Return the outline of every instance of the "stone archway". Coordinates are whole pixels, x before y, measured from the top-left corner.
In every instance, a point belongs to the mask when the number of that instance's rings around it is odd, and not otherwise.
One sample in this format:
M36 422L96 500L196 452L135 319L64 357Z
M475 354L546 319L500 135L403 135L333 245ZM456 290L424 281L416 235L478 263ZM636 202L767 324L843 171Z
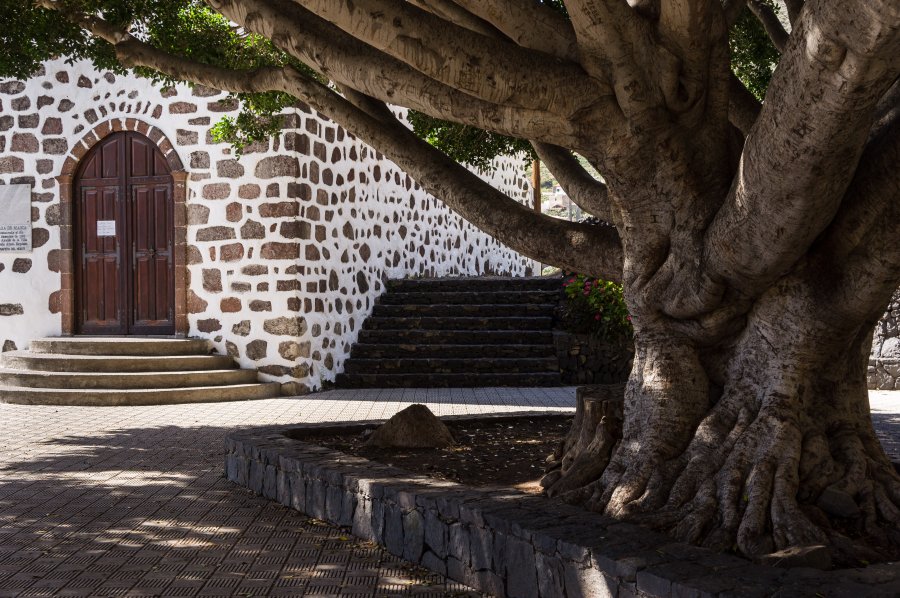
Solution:
M171 141L156 127L134 118L126 118L107 121L97 125L72 148L57 178L60 196L60 247L59 266L61 277L61 286L58 298L58 303L62 318L61 326L62 334L68 336L76 333L76 313L73 215L74 181L80 162L97 143L113 133L131 131L139 133L152 141L164 156L174 181L173 193L174 213L174 286L175 330L176 336L186 336L189 330L187 314L187 237L186 222L187 172Z

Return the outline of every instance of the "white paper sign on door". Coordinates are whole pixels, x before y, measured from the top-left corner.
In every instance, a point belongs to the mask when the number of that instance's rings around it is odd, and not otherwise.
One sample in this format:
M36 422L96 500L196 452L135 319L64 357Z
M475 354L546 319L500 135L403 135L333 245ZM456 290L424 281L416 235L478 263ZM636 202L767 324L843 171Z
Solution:
M97 237L116 237L116 220L97 220Z

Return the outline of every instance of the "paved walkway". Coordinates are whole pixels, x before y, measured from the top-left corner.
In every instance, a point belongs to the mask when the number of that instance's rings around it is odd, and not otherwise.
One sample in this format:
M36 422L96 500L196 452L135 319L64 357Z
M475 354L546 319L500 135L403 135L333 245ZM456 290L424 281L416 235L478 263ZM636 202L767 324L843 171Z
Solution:
M302 422L381 419L414 402L427 403L437 415L573 408L573 389L456 389L434 390L334 391L305 397L234 403L118 408L37 407L0 404L0 597L15 596L383 596L471 596L475 593L458 584L405 563L374 546L347 536L344 531L312 520L235 487L222 478L222 439L232 429ZM900 461L900 392L872 394L873 418L890 453Z

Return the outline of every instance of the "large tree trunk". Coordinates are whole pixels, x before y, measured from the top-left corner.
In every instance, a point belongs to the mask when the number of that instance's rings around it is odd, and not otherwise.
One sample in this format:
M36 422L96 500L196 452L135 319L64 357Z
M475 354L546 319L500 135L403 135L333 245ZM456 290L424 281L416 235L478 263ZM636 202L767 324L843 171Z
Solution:
M876 438L869 414L866 373L873 320L833 323L811 297L813 287L790 276L765 294L747 314L741 331L709 346L701 340L637 328L635 364L624 396L624 423L616 439L614 397L581 401L573 430L544 481L548 494L604 513L657 527L682 540L757 558L791 546L828 545L837 563L851 565L897 557L900 544L900 479Z

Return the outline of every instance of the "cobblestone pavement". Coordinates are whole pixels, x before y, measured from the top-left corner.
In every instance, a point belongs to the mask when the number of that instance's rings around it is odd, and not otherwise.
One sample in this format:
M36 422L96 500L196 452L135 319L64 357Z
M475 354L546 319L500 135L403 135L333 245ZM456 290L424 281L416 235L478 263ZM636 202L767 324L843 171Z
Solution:
M335 528L310 519L233 486L222 478L223 437L232 429L304 422L383 419L415 401L427 404L437 415L573 408L573 389L455 389L435 390L332 391L304 397L233 403L113 408L39 407L0 404L0 596L361 596L475 596L468 588L410 565ZM900 391L871 393L873 418L889 454L900 461Z
M302 397L232 403L110 408L24 406L0 404L0 596L410 596L474 596L468 588L406 563L331 526L325 525L237 488L223 478L223 438L231 429L303 422L383 419L415 401L428 404L438 415L571 408L574 404L573 389L453 389L449 390L335 391Z

